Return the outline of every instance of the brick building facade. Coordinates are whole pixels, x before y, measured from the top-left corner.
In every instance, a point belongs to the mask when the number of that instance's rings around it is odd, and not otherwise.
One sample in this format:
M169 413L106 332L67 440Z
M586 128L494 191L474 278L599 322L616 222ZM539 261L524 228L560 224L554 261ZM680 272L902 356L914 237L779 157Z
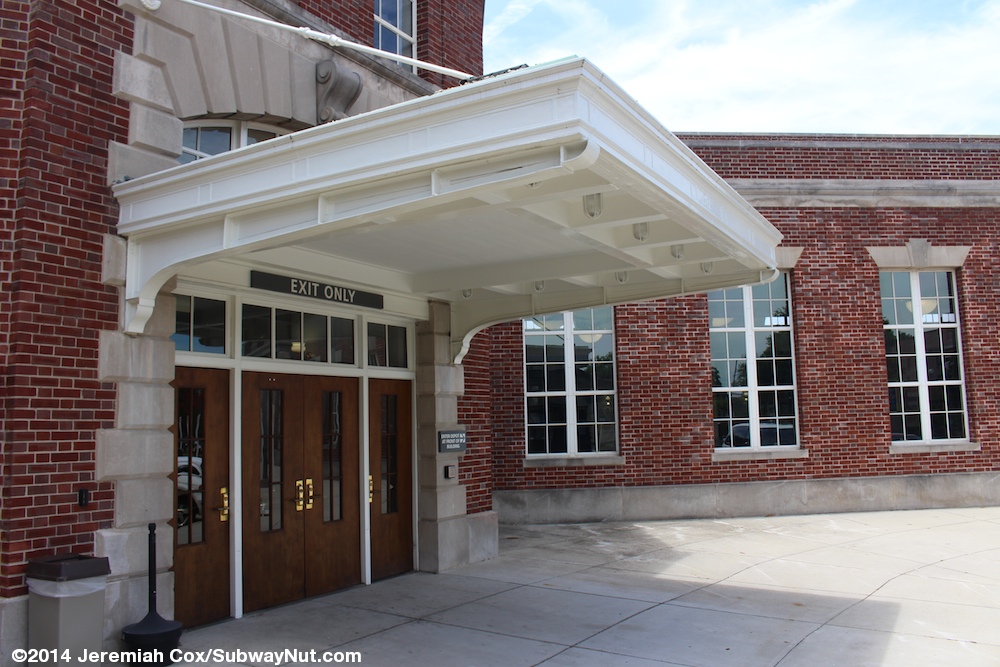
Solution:
M281 32L226 19L167 0L155 12L133 1L96 0L71 3L45 0L41 2L5 2L0 10L0 219L4 230L0 255L0 356L3 360L3 418L0 501L0 629L4 664L10 664L10 650L25 645L26 566L30 559L68 552L109 556L111 563L106 630L110 646L116 646L119 627L141 617L145 593L142 539L147 521L164 522L167 517L144 511L129 515L138 498L162 493L146 478L168 474L175 465L168 440L150 438L149 426L173 409L167 377L129 382L128 364L163 366L162 350L117 347L110 339L122 328L121 282L109 272L109 237L115 235L119 209L111 185L176 165L182 150L182 123L213 118L260 122L284 132L317 125L314 64L328 58L360 77L362 90L344 111L355 114L427 94L456 81L440 74L420 73L362 54L333 50ZM477 74L482 70L481 38L483 3L479 0L416 0L415 56ZM250 2L217 3L229 8L371 44L374 24L372 2ZM171 542L167 523L160 523L161 609L172 609ZM230 58L245 58L248 77L240 89L211 68ZM270 61L289 63L261 90ZM145 412L147 417L134 421L129 412ZM159 455L148 448L166 446Z
M219 618L290 599L286 593L256 590L270 564L252 541L299 513L314 479L259 475L251 459L265 436L250 426L274 394L345 399L345 438L356 438L350 473L335 479L326 467L319 498L343 497L317 525L333 524L353 513L346 575L317 589L308 577L329 563L309 563L290 596L309 595L416 567L432 572L496 555L498 521L654 518L996 502L998 430L994 309L1000 139L979 138L671 135L586 61L570 60L452 89L452 80L167 0L156 10L138 0L62 2L5 2L0 13L0 264L4 414L0 508L0 639L5 653L26 643L27 561L69 551L110 558L104 643L116 649L121 627L145 615L146 526L158 524L160 611L197 624L190 599L212 580ZM776 268L787 272L794 329L796 447L718 447L708 292L773 279ZM524 330L520 318L614 305L614 447L576 456L527 454ZM880 315L880 272L947 271L955 278L963 372L960 386L965 436L895 443L887 395L885 328ZM415 0L416 23L398 26L362 1L218 0L226 8L369 43L389 23L420 59L481 75L482 0ZM383 563L377 516L404 515L389 532L402 561ZM280 326L304 329L319 319L333 344L317 354L303 331L281 337ZM309 299L323 290L366 295L370 305ZM377 454L399 446L409 467L387 472ZM184 420L204 409L214 429L192 437ZM467 451L443 450L441 432L465 431ZM235 139L216 154L198 142L223 130ZM261 312L269 319L264 344L248 332ZM291 277L292 290L277 296L266 280ZM265 511L264 483L286 510ZM407 415L399 432L384 430L387 415ZM218 438L217 460L192 453ZM211 523L220 536L202 556ZM300 481L295 499L280 495Z
M466 415L490 433L476 461L493 461L493 486L480 494L497 498L502 519L539 521L817 511L993 502L998 456L995 386L997 326L992 316L996 295L997 182L1000 177L1000 142L990 137L937 137L681 135L708 165L733 185L785 235L781 246L795 249L798 261L788 267L793 321L799 447L792 459L763 447L740 458L736 449L717 449L713 432L712 362L708 302L705 294L615 308L619 460L583 466L586 457L549 464L525 454L525 368L521 326L516 323L491 328L475 341L482 374L467 383L489 380L493 391L488 404L469 394L462 400ZM906 258L918 256L925 243L932 248L960 247L967 251L960 264L941 266L915 258L881 269L951 269L955 274L968 419L968 435L936 446L930 438L909 442L893 442L878 262L868 248L896 248Z

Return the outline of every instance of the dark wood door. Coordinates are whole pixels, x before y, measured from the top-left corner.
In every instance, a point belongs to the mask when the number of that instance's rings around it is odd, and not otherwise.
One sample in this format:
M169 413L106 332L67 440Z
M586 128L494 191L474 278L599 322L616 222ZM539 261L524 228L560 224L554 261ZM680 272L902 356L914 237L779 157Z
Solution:
M244 609L251 611L326 592L361 582L358 470L358 397L357 380L259 373L243 373Z
M229 372L225 370L185 368L175 369L175 417L173 429L175 438L175 545L173 569L175 578L175 618L189 628L228 617L230 612L229 540Z
M369 383L369 412L370 436L369 461L371 477L371 557L372 579L378 579L413 570L412 489L412 419L411 382L402 380L373 380Z
M243 373L243 441L242 458L243 482L244 610L251 611L301 598L304 594L304 526L298 505L304 491L296 483L303 478L303 426L300 413L302 402L302 382L300 377L261 373Z
M303 423L305 430L304 473L306 477L305 544L305 594L309 597L361 583L360 476L359 460L360 448L359 429L358 380L346 378L310 377L305 379Z

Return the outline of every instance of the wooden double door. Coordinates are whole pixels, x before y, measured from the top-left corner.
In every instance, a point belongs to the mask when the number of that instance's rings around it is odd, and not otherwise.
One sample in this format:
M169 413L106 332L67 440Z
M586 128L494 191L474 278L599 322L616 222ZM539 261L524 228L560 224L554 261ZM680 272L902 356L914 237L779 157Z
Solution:
M176 461L175 476L174 560L175 618L189 628L230 616L230 534L229 463L230 444L229 429L230 394L228 370L198 369L178 367L175 372L175 413L174 428Z
M369 487L364 497L361 488L358 379L253 373L243 373L243 526L244 610L250 611L336 590L363 581L361 503L368 497L371 537L371 567L373 580L413 569L412 514L411 393L409 381L369 380Z
M178 368L174 385L178 404L175 439L178 454L175 571L175 617L189 627L230 616L229 511L243 512L243 610L252 611L358 584L363 580L362 503L366 504L370 531L371 577L376 580L413 569L412 497L412 419L411 382L370 379L368 410L368 484L361 487L360 379L246 372L242 377L242 497L239 505L229 499L229 371Z

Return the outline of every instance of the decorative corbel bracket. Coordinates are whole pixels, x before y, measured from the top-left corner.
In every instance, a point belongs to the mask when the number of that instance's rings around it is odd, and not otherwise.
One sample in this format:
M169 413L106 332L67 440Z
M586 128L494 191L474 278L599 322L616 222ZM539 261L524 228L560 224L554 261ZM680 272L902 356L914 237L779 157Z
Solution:
M347 109L356 101L364 85L358 72L348 71L338 65L332 60L325 60L318 63L316 67L317 93L317 124L321 124L347 117Z

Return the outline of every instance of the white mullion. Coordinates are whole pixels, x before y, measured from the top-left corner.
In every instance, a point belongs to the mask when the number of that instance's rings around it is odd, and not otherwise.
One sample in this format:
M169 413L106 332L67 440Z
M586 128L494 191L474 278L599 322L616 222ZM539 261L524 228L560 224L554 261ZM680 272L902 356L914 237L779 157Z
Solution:
M911 308L914 315L914 328L915 348L917 360L917 371L918 393L920 404L920 415L922 434L922 440L927 441L932 440L928 379L927 374L927 359L924 335L923 309L919 281L919 272L913 271L909 274L911 286Z
M744 325L744 335L746 347L747 371L748 411L750 422L750 437L751 449L758 449L762 447L760 434L761 430L759 408L759 400L756 367L756 332L753 317L753 295L750 287L742 287L743 295Z
M412 33L408 41L412 44L412 50L411 57L415 59L419 58L417 47L417 9L416 0L402 0L405 2L409 2L411 6L410 16L411 16L410 28Z
M971 440L971 427L968 410L968 391L965 385L964 347L963 342L960 307L958 295L957 277L955 272L948 271L950 292L948 296L954 311L955 322L950 326L954 328L958 353L958 358L960 377L957 381L944 380L946 384L958 385L961 389L965 440Z
M564 345L564 371L567 442L567 455L574 456L578 454L578 446L576 434L576 420L575 399L576 395L575 378L575 348L572 312L564 312L563 317ZM570 400L573 396L572 405Z
M791 370L791 384L784 387L792 392L794 425L794 432L796 447L800 447L800 420L798 406L797 378L798 378L793 317L792 312L792 287L789 274L785 273L783 277L785 284L785 292L787 313L785 321L785 326L789 335L789 346ZM779 426L778 444L780 447L780 428ZM779 416L778 424L781 421ZM882 335L884 340L884 332Z
M375 15L376 22L381 26L388 29L395 34L407 41L412 43L414 40L413 36L403 31L398 27L390 23L377 15Z

